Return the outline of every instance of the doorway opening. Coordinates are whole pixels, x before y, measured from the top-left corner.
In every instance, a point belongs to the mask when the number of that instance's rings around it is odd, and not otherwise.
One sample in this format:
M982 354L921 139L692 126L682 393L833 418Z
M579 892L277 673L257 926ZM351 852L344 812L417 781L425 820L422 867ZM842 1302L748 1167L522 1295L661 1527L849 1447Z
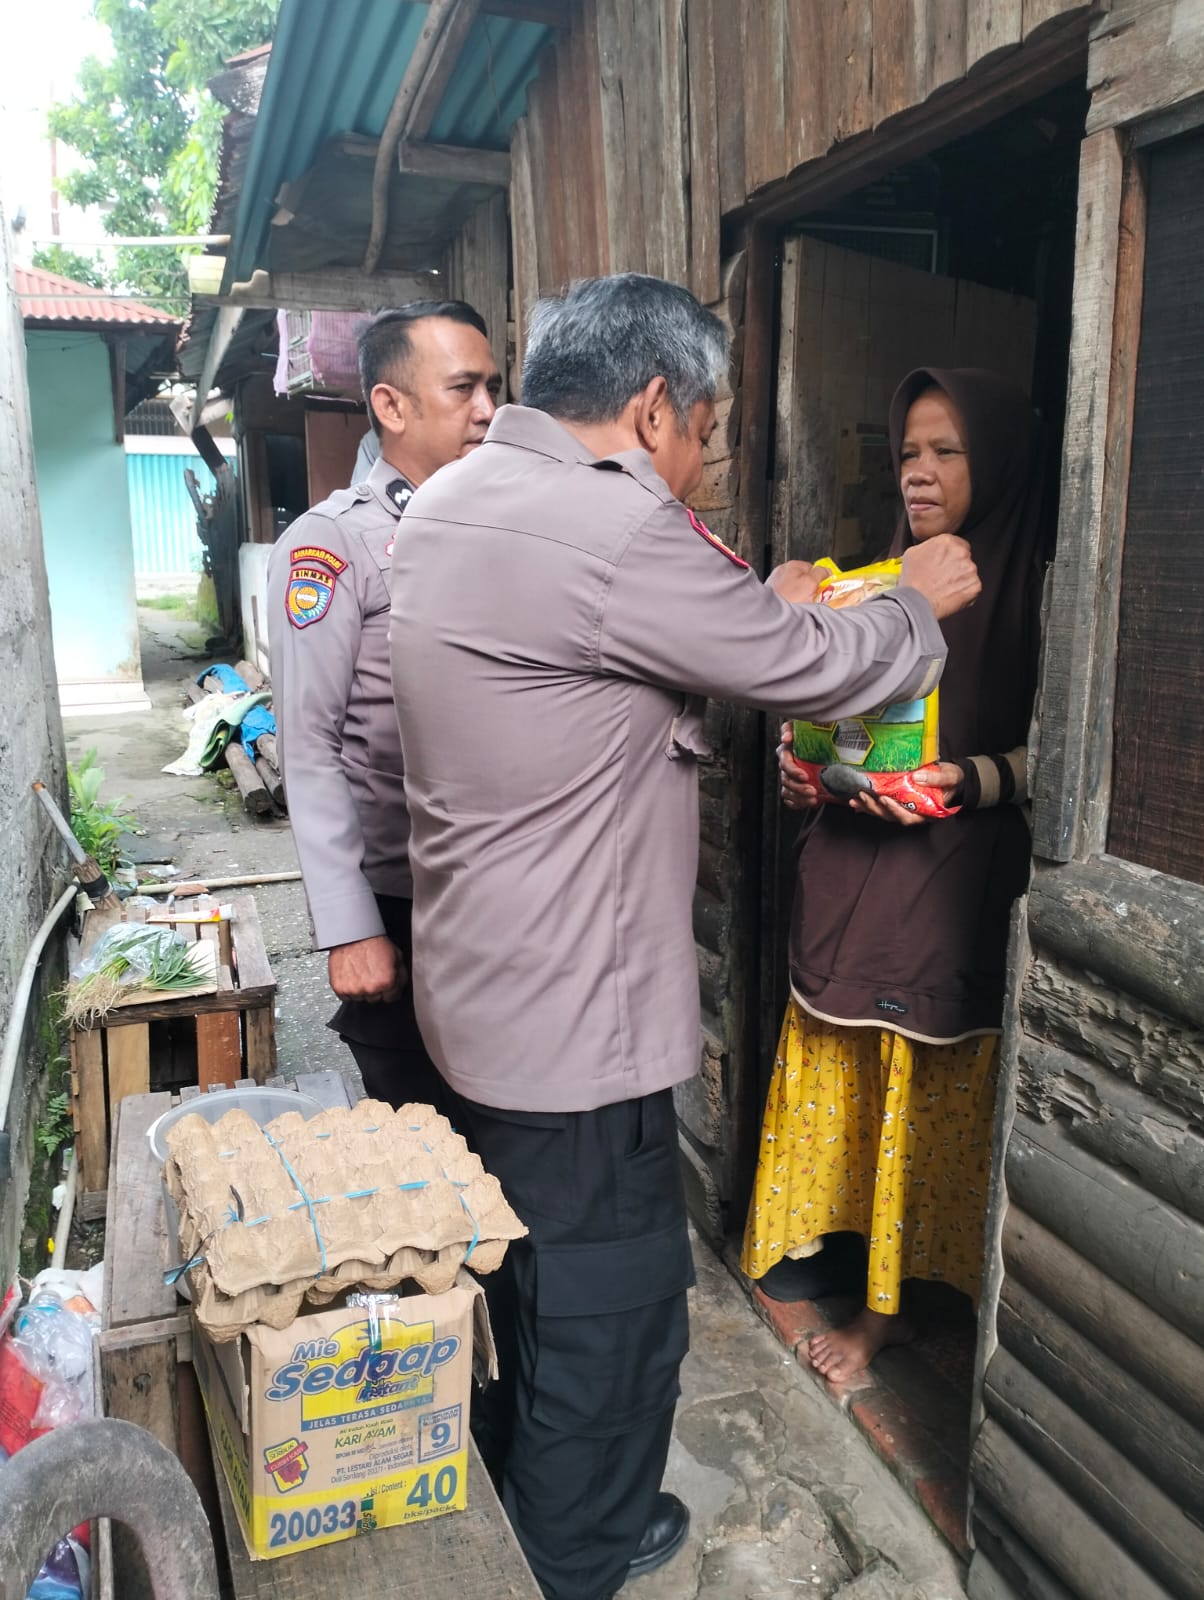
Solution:
M767 569L785 560L832 556L845 570L883 555L901 514L885 425L890 398L903 376L916 367L986 367L1002 373L1025 387L1042 422L1045 514L1052 529L1056 515L1069 353L1079 153L1090 96L1078 78L846 196L837 207L797 217L781 235L778 273L777 386ZM922 1330L912 1343L882 1350L851 1401L852 1414L913 1489L951 1543L963 1550L977 1320L969 1299L939 1285L919 1285L910 1293ZM764 1106L788 993L787 945L800 832L795 813L779 810L762 843L758 1108ZM865 1301L856 1249L831 1252L852 1262L836 1294L818 1293L790 1315L762 1301L761 1310L799 1336L847 1321ZM771 749L779 735L775 725L765 731Z

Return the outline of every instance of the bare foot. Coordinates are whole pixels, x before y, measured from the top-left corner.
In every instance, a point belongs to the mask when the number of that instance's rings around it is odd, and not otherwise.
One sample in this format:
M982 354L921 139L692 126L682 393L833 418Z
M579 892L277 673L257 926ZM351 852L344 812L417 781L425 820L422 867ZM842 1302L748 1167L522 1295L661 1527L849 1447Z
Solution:
M910 1320L897 1315L883 1315L864 1306L849 1324L811 1338L809 1345L809 1357L812 1367L829 1382L843 1383L866 1368L884 1346L908 1343L915 1335L915 1326Z

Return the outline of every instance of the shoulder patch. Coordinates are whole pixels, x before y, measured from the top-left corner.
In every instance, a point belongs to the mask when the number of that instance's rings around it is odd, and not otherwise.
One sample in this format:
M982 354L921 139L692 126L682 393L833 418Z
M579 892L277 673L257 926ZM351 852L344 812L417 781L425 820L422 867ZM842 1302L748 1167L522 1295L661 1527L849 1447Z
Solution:
M749 570L749 563L741 558L700 520L693 510L687 507L687 513L690 523L694 530L728 558L732 563L745 570Z
M298 555L305 555L303 550L294 550L286 595L286 610L289 622L295 628L302 629L320 621L330 609L338 574L316 560L297 560ZM320 552L323 561L337 560L325 552ZM342 570L347 564L338 560L338 570Z
M324 548L316 546L302 546L293 548L290 553L290 559L293 564L318 562L328 566L336 576L345 570L347 562Z

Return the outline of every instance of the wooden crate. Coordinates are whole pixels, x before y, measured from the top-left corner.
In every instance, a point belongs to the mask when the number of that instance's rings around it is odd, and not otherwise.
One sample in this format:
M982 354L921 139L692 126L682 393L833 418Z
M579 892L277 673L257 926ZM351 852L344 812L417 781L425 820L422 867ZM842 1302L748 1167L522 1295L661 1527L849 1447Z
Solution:
M469 1593L476 1600L538 1600L540 1594L473 1443L469 1445L468 1508L460 1512L268 1562L251 1562L220 1470L214 1471L200 1395L192 1369L188 1311L162 1277L170 1256L159 1172L145 1135L150 1124L173 1103L169 1093L127 1095L116 1110L106 1232L106 1267L99 1349L100 1385L104 1414L137 1422L176 1452L200 1492L214 1535L220 1574L234 1600L333 1600L344 1595L367 1594L378 1600L440 1600ZM100 1600L152 1600L153 1591L133 1541L121 1528L113 1528L112 1571L101 1578ZM346 1105L350 1101L342 1075L330 1070L299 1076L293 1084L326 1105Z
M166 1021L195 1031L196 1081L201 1089L233 1084L245 1076L262 1083L275 1072L274 1010L276 986L268 961L253 895L233 896L234 923L202 925L177 924L182 936L205 939L216 947L217 988L171 996L141 998L113 1010L100 1027L71 1029L72 1105L80 1167L81 1213L87 1221L104 1214L111 1129L115 1127L117 1107L128 1095L144 1095L155 1087L156 1067L152 1047L152 1025ZM79 953L85 956L100 936L123 917L123 911L90 913ZM127 920L145 920L146 911L129 910ZM181 901L176 910L192 910L194 901Z

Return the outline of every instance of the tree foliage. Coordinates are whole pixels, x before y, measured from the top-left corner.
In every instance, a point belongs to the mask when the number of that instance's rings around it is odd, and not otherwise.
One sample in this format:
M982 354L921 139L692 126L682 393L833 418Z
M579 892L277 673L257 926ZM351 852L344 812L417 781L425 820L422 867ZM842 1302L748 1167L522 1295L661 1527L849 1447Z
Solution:
M60 179L60 191L71 204L102 207L106 232L117 236L206 232L216 191L223 109L207 90L207 82L232 55L270 40L278 0L94 0L94 13L113 39L111 61L90 57L81 65L74 98L50 111L49 132L86 158L88 165ZM177 312L187 305L186 251L136 247L119 249L111 285L144 294Z
M60 243L36 248L33 255L33 265L37 267L99 290L107 289L109 283L102 264L98 257L81 255L65 248Z

